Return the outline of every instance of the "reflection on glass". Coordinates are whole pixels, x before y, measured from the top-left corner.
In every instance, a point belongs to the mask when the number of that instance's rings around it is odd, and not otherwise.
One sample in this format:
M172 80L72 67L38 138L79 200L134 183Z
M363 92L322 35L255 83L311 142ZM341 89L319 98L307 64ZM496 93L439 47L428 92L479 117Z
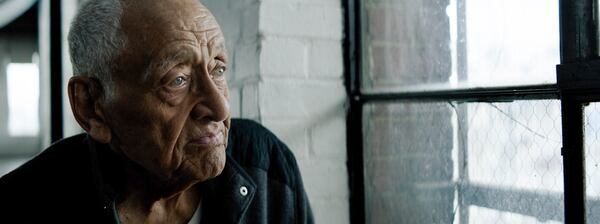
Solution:
M15 137L28 136L37 136L39 132L39 70L37 64L27 63L10 63L7 67L7 81L8 113L8 130L9 136Z
M362 53L363 71L362 87L367 92L412 91L455 88L489 87L556 83L555 65L559 63L558 1L544 2L537 0L513 0L467 1L447 0L415 1L367 0L362 3L364 8Z
M558 1L520 0L497 0L495 1L466 1L466 10L468 80L470 84L481 86L491 86L525 84L556 83L555 65L560 63L559 48Z
M469 223L475 224L488 223L493 223L528 224L537 224L541 223L548 224L553 224L564 223L559 221L549 220L540 220L533 217L521 215L521 214L509 212L500 212L496 210L490 209L483 207L473 206L469 206L469 213L474 214L482 214L478 216L470 219Z
M560 103L556 100L537 100L533 101L517 101L509 103L461 103L449 102L427 103L379 103L367 104L364 109L364 162L366 223L516 223L536 223L540 222L559 223L563 221L563 177L562 172Z
M586 148L585 153L586 185L586 205L587 223L600 223L600 213L598 212L600 209L600 103L592 103L585 108L585 146Z

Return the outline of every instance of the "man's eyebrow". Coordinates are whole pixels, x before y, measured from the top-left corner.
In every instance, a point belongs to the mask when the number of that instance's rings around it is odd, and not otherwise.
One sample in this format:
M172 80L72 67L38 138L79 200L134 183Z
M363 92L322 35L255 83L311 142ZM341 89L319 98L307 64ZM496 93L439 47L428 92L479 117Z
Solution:
M209 53L210 53L212 57L215 57L221 54L225 55L225 57L221 59L226 60L227 56L227 52L226 50L225 43L222 41L220 41L213 45L214 47L211 48Z
M157 71L163 73L167 71L173 66L180 63L189 62L193 61L196 56L195 55L193 50L188 48L181 48L173 53L168 53L166 57L156 58L152 60L144 73L144 80L149 80L153 74Z

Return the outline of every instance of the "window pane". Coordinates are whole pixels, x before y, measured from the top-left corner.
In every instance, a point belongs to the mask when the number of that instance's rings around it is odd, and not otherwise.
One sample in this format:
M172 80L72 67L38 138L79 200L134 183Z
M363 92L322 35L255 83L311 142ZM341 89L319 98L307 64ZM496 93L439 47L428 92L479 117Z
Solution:
M448 0L418 1L398 0L365 0L363 4L363 46L362 50L363 72L362 81L363 89L367 92L412 91L438 89L547 84L556 82L555 65L559 63L558 1L524 0L502 0L480 1Z
M592 103L585 108L585 139L586 153L585 157L586 167L585 165L586 173L586 205L587 223L600 223L600 199L600 123L600 103Z
M560 102L556 100L518 101L508 103L456 103L452 102L426 103L381 103L367 104L364 109L364 168L367 223L514 223L515 219L520 223L538 223L546 220L559 223L563 221L563 184L561 146Z
M29 63L11 63L6 67L7 75L8 117L8 133L10 137L17 137L24 136L28 137L37 136L39 132L39 70L37 64Z
M554 224L561 223L563 222L551 220L540 220L530 216L527 216L516 213L506 212L499 212L499 211L483 207L473 206L469 206L469 214L480 214L476 217L472 217L468 222L474 224L489 223L493 223L530 224L544 223L545 224Z
M9 22L0 28L0 161L0 175L25 159L36 154L48 143L49 116L47 102L44 94L48 89L47 76L43 75L40 65L43 61L40 56L38 24L39 3L32 2L24 8L27 11L12 12L19 17L11 19L4 18L0 19ZM0 11L5 10L4 5L0 4ZM0 17L7 16L0 13Z

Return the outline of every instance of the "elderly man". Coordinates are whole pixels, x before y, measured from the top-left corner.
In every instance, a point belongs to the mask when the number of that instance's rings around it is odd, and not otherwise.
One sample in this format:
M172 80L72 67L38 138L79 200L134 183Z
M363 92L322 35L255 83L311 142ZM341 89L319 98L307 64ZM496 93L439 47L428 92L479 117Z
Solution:
M295 160L289 149L271 133L258 124L243 120L230 119L226 73L228 60L224 47L224 38L216 21L209 11L196 0L90 0L82 6L72 25L69 41L75 74L69 81L68 92L73 114L86 133L59 141L19 168L0 179L0 218L14 223L62 223L67 222L96 223L313 223L312 215Z

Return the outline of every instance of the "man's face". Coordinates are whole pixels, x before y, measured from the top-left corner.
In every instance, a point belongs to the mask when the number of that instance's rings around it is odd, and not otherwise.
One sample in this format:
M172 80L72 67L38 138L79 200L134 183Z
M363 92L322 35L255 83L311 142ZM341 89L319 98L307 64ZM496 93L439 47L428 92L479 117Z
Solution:
M117 70L113 76L116 86L114 99L107 102L105 109L106 122L112 130L111 147L121 152L130 159L147 170L160 181L168 183L172 182L187 183L206 180L220 174L225 164L225 151L230 121L227 85L224 74L227 64L224 48L224 38L216 21L207 9L200 5L197 0L163 0L159 1L128 1L123 8L122 28L127 38L126 51L117 58Z

